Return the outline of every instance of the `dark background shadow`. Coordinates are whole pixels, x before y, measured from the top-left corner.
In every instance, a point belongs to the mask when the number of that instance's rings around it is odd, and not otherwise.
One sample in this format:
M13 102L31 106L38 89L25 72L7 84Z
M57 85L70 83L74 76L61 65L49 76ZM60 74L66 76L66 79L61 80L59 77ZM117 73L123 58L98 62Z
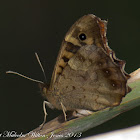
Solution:
M44 81L43 74L35 57L34 52L38 53L46 72L48 83L50 80L53 69L61 43L65 34L70 27L77 19L86 14L94 14L102 19L108 20L108 28L107 35L109 42L109 46L116 52L116 56L122 60L126 60L127 64L125 70L130 73L139 67L140 49L139 44L140 22L139 5L140 3L127 0L119 0L115 1L109 0L104 1L92 0L54 0L41 0L43 1L35 0L7 0L3 1L0 1L0 73L0 124L0 132L2 133L6 130L10 131L14 130L18 133L26 133L42 124L44 114L42 107L43 99L39 91L38 85L35 83L14 75L6 75L4 71L11 70L16 71L33 78ZM136 108L123 114L103 124L84 133L82 137L96 134L136 125L140 123L140 107ZM60 111L47 109L48 115L48 121L63 113Z

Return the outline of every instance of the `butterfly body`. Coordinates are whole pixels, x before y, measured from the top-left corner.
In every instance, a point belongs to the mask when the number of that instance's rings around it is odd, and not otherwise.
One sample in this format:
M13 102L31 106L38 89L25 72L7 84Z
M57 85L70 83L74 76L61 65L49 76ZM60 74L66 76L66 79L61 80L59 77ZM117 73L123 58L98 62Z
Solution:
M86 15L79 19L70 29L63 40L62 44L56 63L52 77L52 79L49 87L42 85L43 94L47 99L53 106L54 108L62 110L61 102L65 106L66 110L86 109L89 110L99 110L103 109L107 107L112 107L120 104L122 98L131 90L127 85L127 81L130 76L126 72L125 74L124 68L125 62L116 58L114 53L108 46L106 36L106 22L97 17L93 15Z

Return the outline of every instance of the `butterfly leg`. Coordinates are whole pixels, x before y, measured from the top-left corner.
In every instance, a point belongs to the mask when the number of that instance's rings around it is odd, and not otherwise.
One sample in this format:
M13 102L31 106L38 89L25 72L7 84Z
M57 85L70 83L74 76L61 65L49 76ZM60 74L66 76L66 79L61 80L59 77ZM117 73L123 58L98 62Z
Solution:
M66 109L62 102L60 102L64 116L66 122L67 120L66 115L67 117L66 113Z
M46 116L48 115L46 110L46 106L47 106L52 109L54 108L51 103L50 103L46 101L44 101L43 104L44 117L44 121L43 122L40 126L40 128L41 130L44 125L46 121Z

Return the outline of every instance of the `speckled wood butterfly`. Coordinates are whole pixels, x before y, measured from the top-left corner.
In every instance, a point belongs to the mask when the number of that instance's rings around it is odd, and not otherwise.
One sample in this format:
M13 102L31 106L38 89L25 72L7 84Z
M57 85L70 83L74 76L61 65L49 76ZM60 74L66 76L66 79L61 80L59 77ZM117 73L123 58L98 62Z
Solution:
M72 110L80 109L84 109L94 111L100 110L105 108L119 105L123 98L131 89L127 85L127 81L130 77L124 70L125 62L116 58L114 52L108 47L106 36L107 22L95 16L95 15L90 14L84 16L74 23L66 35L62 43L61 47L52 76L50 84L42 83L40 84L41 90L48 102L46 102L49 107L58 109L63 111L66 119L65 111Z
M111 107L119 105L123 98L131 89L127 85L127 81L130 77L124 70L125 62L116 58L114 52L108 47L106 36L107 22L95 16L95 15L90 14L84 16L74 23L66 35L62 43L60 51L54 69L50 85L48 86L45 84L41 85L42 90L44 95L49 102L54 108L65 111L70 110L83 109L95 111L103 109L107 107Z

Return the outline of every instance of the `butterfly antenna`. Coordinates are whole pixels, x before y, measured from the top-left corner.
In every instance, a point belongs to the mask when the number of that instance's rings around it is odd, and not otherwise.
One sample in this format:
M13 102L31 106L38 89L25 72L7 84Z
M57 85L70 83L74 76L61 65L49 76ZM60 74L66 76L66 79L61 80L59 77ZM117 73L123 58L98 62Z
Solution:
M31 78L21 74L17 72L11 71L9 71L5 72L9 74L10 72L10 74L14 74L22 77L29 80L39 83L44 84L44 82L37 80Z
M47 82L47 80L45 72L40 60L38 54L36 52L35 55L40 66L44 76L45 80L46 84Z

